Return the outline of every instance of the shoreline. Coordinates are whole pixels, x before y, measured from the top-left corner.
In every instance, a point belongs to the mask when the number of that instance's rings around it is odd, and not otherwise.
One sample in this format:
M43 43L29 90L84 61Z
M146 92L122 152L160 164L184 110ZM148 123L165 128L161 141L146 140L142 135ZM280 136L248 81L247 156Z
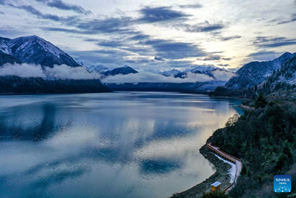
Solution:
M232 167L230 164L225 162L216 157L215 154L205 145L200 148L200 153L213 165L215 169L215 173L201 183L198 184L182 192L173 194L170 198L197 198L202 196L204 192L210 192L211 188L210 189L210 185L216 181L220 181L222 183L221 188L223 190L230 186L231 177L229 173L229 171Z
M213 165L216 170L214 174L213 174L208 178L202 182L182 192L173 194L170 198L196 198L200 197L204 194L202 193L210 192L210 185L215 182L218 181L222 182L221 189L224 190L228 190L230 189L227 189L233 185L231 182L231 177L229 171L232 167L230 164L219 159L213 151L207 147L207 142L205 145L200 148L200 153ZM241 104L238 107L243 110L248 111L254 110L253 109L253 107L248 106ZM222 98L230 98L241 99L243 98L231 97L226 97L228 96ZM216 97L214 96L209 96L212 97Z

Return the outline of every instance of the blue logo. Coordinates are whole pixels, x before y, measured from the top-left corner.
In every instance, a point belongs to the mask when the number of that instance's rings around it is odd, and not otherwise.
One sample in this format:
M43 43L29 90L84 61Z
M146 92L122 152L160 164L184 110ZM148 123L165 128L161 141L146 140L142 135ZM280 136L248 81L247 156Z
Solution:
M291 176L289 175L278 175L274 176L274 192L291 192Z

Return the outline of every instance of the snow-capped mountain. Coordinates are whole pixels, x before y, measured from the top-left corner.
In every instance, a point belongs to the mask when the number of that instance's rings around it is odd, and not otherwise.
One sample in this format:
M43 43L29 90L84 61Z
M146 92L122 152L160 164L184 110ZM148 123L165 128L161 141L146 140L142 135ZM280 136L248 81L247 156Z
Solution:
M259 85L258 84L258 88L263 90L266 93L278 92L287 91L291 91L295 93L296 85L296 56L294 56L294 57L287 61L286 62L281 68L276 71L272 72L274 73L268 77L264 82Z
M184 72L179 71L181 70L174 69L172 70L160 72L161 75L168 77L172 76L176 78L184 78L186 77L186 73Z
M212 66L198 66L190 70L190 72L195 73L203 73L217 70L219 68Z
M81 66L73 60L73 58L49 42L37 36L29 36L25 37L21 37L14 39L0 38L0 51L13 57L24 63L39 64L43 66L53 67L53 65L60 65L65 64L69 66L74 67Z
M219 68L212 66L198 66L192 69L188 69L182 72L179 70L175 69L167 71L161 72L160 74L167 77L173 76L176 78L187 78L188 74L190 73L199 74L203 74L208 76L212 78L214 79L212 80L216 80L215 73L215 71L219 71L223 72L232 73L231 71L228 71L224 69Z
M271 61L259 62L252 62L245 65L235 73L238 75L230 79L226 85L227 90L228 89L243 89L254 86L261 83L269 76L275 71L281 68L286 62L290 60L294 57L296 57L296 53L292 54L287 52L288 53L285 53L281 56Z
M203 74L208 75L208 76L214 78L212 79L216 79L213 73L215 71L220 71L229 72L223 69L218 68L213 66L198 66L196 67L195 68L190 70L191 73L199 74Z
M125 65L125 66L113 69L114 70L109 70L105 72L104 73L105 76L114 76L119 74L123 75L132 74L138 73L139 72L135 70L127 65Z
M94 65L87 67L86 65L86 69L91 73L95 72L98 73L103 74L109 70L108 68L103 65Z
M10 40L11 39L0 37L0 51L5 54L10 54L10 49L9 51L8 43Z

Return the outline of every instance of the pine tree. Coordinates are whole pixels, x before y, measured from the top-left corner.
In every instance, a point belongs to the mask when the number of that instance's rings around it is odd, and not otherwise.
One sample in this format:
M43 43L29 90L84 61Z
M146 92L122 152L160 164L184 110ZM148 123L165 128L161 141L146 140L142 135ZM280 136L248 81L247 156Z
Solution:
M262 92L261 91L256 99L255 104L256 109L257 108L261 108L259 107L264 108L267 104L267 102L265 98L264 97Z

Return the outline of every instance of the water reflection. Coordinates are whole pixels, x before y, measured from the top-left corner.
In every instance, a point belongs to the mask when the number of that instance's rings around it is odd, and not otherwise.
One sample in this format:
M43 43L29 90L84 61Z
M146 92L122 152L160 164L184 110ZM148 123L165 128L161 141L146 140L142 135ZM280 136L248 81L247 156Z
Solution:
M125 197L129 198L138 197L167 197L178 191L182 191L202 181L214 172L212 167L199 153L199 149L214 130L224 125L228 118L236 112L242 113L237 107L240 101L232 99L214 99L201 95L166 93L135 93L127 93L31 96L0 96L0 107L0 157L5 160L0 160L0 197Z

